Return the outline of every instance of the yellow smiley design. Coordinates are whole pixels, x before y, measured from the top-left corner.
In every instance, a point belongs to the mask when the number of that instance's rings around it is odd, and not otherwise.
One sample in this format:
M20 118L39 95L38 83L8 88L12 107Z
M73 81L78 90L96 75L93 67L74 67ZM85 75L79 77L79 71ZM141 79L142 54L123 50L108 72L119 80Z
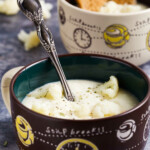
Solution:
M114 48L115 49L123 47L129 40L130 39L130 35L127 28L125 26L121 25L114 24L116 25L112 25L107 28L104 32L104 38L105 42L110 48Z
M71 138L73 139L68 139L64 141L61 142L56 149L56 150L60 150L65 148L65 150L68 150L66 149L71 147L69 146L74 147L76 148L72 149L73 150L80 150L80 145L84 146L84 149L86 150L86 148L87 146L89 150L89 148L92 150L98 150L97 146L91 142L87 140L83 139L75 138ZM73 144L74 144L74 146L70 145ZM81 150L83 149L82 147Z
M29 123L21 116L17 116L16 119L16 127L18 135L19 138L23 145L27 146L27 147L33 144L34 144L34 135L32 131L32 129Z

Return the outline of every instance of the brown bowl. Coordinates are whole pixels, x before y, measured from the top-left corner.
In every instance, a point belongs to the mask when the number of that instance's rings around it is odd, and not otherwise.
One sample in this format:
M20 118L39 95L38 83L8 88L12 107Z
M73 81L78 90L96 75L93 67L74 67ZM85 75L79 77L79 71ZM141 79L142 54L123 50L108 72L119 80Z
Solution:
M84 150L143 150L147 141L149 132L150 114L149 116L150 108L150 81L145 73L137 67L127 62L115 58L98 55L86 54L73 54L69 55L60 56L60 60L67 78L68 79L85 79L94 80L102 82L106 81L111 75L115 75L119 81L119 86L129 91L137 97L139 101L139 105L128 111L118 115L101 119L85 120L72 120L55 118L42 115L30 110L21 104L22 101L26 94L38 87L50 82L57 81L59 80L55 70L51 62L48 58L43 59L29 65L20 70L13 78L10 86L11 108L13 123L16 133L18 146L20 150Z

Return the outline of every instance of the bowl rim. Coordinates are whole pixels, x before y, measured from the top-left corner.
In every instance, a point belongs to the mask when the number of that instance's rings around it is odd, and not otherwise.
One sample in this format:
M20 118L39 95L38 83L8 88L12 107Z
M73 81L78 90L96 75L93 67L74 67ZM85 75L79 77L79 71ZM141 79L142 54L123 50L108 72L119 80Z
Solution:
M58 5L59 3L59 1L60 1L65 5L68 7L69 7L74 10L77 11L79 11L81 13L89 14L97 16L103 16L107 17L105 16L110 17L126 17L133 16L144 15L146 13L150 12L150 8L145 9L137 12L123 13L114 14L108 13L101 13L103 12L100 13L96 12L83 9L82 9L71 4L65 0L60 0L58 0Z
M101 55L97 54L86 54L78 53L74 53L72 54L67 54L59 55L59 58L74 56L89 56L94 57L101 58L114 61L117 63L121 63L132 68L136 71L140 73L143 77L144 80L147 81L148 89L147 93L142 101L135 107L129 110L124 112L117 115L112 116L103 118L87 119L75 119L77 120L72 119L58 118L44 115L36 112L26 107L19 101L15 95L14 90L14 85L16 80L22 72L28 68L29 68L48 59L49 59L49 57L43 58L39 60L33 62L25 66L15 74L11 81L10 86L10 94L11 98L10 101L15 100L13 101L25 110L28 111L32 114L36 116L52 120L59 121L77 122L86 122L90 121L91 122L108 120L115 119L125 116L133 112L134 112L140 108L146 103L150 100L150 80L148 76L143 70L131 63L121 59L112 57L110 56ZM11 110L12 112L12 107Z

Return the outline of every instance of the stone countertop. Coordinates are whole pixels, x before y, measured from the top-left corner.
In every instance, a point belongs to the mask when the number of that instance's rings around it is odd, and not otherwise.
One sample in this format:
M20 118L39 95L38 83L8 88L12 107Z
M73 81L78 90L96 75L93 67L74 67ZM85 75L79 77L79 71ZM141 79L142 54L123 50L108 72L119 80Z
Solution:
M0 79L1 79L4 73L10 69L17 66L26 65L30 63L39 59L47 56L40 46L28 52L25 51L22 43L17 39L17 35L21 29L23 29L27 31L33 30L34 29L33 24L24 17L20 11L17 15L11 16L0 15ZM6 109L2 100L1 94L1 90L0 92L0 150L16 150L18 149L16 143L15 136L12 124L11 118ZM67 53L61 41L59 31L58 22L57 11L57 7L56 0L47 0L49 1L53 4L52 15L51 19L49 19L46 21L49 28L51 28L53 34L57 49L58 53L61 54ZM140 67L150 76L150 62L148 62L148 63ZM150 137L148 143L146 146L145 150L150 150ZM3 146L4 141L8 141L8 143L7 148Z

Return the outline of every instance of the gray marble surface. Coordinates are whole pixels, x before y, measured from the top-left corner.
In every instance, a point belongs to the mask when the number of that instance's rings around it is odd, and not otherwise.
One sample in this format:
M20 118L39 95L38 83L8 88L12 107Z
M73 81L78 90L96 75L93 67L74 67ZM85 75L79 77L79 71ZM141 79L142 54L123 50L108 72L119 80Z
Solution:
M26 19L22 14L20 11L18 14L14 16L10 16L0 15L0 80L1 78L5 72L14 67L22 65L26 65L41 58L46 57L46 55L41 46L32 50L28 52L25 51L23 47L22 43L18 42L17 35L21 28L27 31L33 30L34 28L31 22ZM13 130L11 118L6 109L2 100L1 94L1 90L0 93L0 150L18 150L16 143L15 135ZM52 15L51 19L47 20L47 24L49 28L51 28L57 47L58 53L61 54L67 53L61 41L59 32L58 23L57 11L56 4L56 0L47 0L49 1L53 4ZM140 67L150 76L150 62L148 62L148 63ZM145 150L150 150L150 137L148 143L146 146ZM7 148L3 146L4 141L8 141L8 143Z

